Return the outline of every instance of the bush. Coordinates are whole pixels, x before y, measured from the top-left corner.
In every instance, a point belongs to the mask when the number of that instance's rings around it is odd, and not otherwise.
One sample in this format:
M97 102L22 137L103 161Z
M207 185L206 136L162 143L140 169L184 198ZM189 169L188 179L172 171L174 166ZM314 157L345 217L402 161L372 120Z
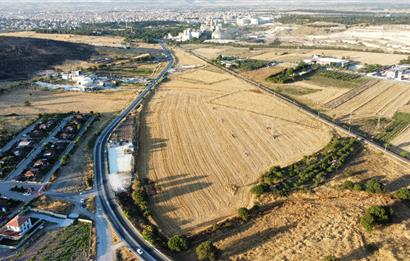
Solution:
M211 241L206 241L202 243L196 248L196 253L198 260L203 261L216 261L219 255L219 249L216 248Z
M372 231L375 225L388 223L391 219L393 212L392 208L387 206L373 206L369 208L368 208L365 213L361 220L361 223L364 228L368 231Z
M366 192L371 193L380 194L385 192L384 187L384 185L380 182L374 179L370 179L372 180L368 180L366 184Z
M355 185L354 183L353 190L358 191L363 191L365 189L363 185L360 183L356 183Z
M321 260L326 261L337 261L338 259L334 256L326 256Z
M258 196L263 194L269 191L269 185L265 183L262 183L258 184L253 187L252 186L251 193L258 195Z
M238 210L238 214L241 219L246 222L249 221L250 217L250 211L246 208L239 208Z
M405 151L401 151L403 152L400 152L400 156L406 158L408 158L409 154L409 153Z
M353 189L355 184L351 181L350 180L346 180L342 185L343 190L344 189L348 189L351 190Z
M175 235L169 239L168 242L168 246L170 250L176 252L180 252L188 249L188 241L186 237L177 235Z
M156 242L155 227L151 225L148 225L143 229L142 234L143 238L149 242L153 244Z
M410 189L404 188L402 188L398 190L394 193L395 197L401 200L403 200L410 201Z
M31 104L30 101L26 100L24 103L24 105L28 107L32 105Z

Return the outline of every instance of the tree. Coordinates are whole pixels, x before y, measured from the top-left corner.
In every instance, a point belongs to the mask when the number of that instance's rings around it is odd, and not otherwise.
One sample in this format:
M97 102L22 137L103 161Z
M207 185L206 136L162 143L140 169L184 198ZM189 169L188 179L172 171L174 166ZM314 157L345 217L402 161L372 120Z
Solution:
M364 190L364 186L360 183L356 183L355 185L354 183L353 190L356 191L363 191Z
M203 261L216 261L219 255L219 249L215 247L211 241L206 241L202 243L196 248L196 253L198 260Z
M246 222L249 221L250 217L250 211L246 208L239 208L238 210L238 214L241 219Z
M410 201L410 189L405 188L401 188L394 193L395 197L396 197L401 200Z
M143 229L142 234L143 238L148 241L148 242L153 243L156 241L155 231L155 227L151 225L148 225Z
M171 251L180 252L188 249L188 241L186 237L177 235L175 235L169 239L168 242L168 246Z
M392 208L387 206L373 206L369 208L368 208L365 213L363 217L361 219L361 223L364 228L368 231L371 232L373 229L375 225L388 223L391 219L393 212Z
M370 193L379 194L384 193L384 185L380 182L374 179L370 179L366 184L366 192Z
M265 183L262 183L258 184L253 187L252 186L251 193L258 195L258 196L263 194L267 192L268 192L269 188L269 185Z
M354 183L352 181L348 180L346 180L342 185L342 187L343 189L347 189L352 190L354 186Z

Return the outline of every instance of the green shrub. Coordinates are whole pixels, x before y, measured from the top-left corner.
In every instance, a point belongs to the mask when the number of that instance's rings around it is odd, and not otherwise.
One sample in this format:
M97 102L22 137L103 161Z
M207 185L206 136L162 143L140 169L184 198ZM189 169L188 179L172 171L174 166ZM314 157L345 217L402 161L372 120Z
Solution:
M215 247L211 241L206 241L202 243L196 248L196 254L199 261L216 261L219 255L219 249Z
M251 193L258 195L258 196L263 194L269 191L269 185L265 183L262 183L258 184L253 187L252 186Z
M366 192L370 193L379 194L383 193L385 192L384 187L384 185L380 182L374 179L371 179L366 182Z
M385 206L373 206L369 208L368 208L365 213L363 217L361 219L361 223L364 228L368 231L372 231L375 225L388 223L391 219L393 214L393 211L391 207Z
M156 238L155 227L151 225L148 225L143 229L142 234L143 238L149 242L153 244L156 242Z
M396 197L401 200L403 200L410 201L410 189L405 188L401 188L394 193L395 197Z
M344 189L347 189L352 190L355 184L351 181L350 180L346 180L342 185L343 190Z
M175 235L169 239L168 242L168 246L170 250L176 252L180 252L188 249L188 241L186 237L177 235Z
M238 210L238 214L241 219L246 222L249 221L250 217L250 211L246 208L239 208Z
M338 259L334 256L330 255L332 256L326 256L321 260L324 261L337 261Z
M365 189L363 185L360 183L356 183L355 185L354 183L353 190L356 191L363 191Z

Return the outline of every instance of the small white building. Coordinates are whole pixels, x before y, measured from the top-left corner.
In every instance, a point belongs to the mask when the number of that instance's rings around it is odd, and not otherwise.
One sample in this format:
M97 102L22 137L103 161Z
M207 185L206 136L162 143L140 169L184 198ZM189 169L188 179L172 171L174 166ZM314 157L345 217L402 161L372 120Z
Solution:
M385 72L386 78L390 79L401 80L410 80L410 65L404 64L402 65L396 65L390 68Z
M349 60L341 59L330 57L325 57L318 55L314 55L310 58L304 59L304 62L308 64L318 64L324 66L328 66L345 67L349 65L350 63L350 61Z

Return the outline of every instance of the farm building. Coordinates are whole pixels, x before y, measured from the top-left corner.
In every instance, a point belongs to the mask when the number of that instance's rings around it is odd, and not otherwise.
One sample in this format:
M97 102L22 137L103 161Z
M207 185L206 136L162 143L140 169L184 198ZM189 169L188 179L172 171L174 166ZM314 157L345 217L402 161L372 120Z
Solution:
M347 67L351 62L348 60L335 58L329 57L325 57L318 55L314 55L310 58L304 59L304 62L308 64L318 64L323 66L342 67Z

